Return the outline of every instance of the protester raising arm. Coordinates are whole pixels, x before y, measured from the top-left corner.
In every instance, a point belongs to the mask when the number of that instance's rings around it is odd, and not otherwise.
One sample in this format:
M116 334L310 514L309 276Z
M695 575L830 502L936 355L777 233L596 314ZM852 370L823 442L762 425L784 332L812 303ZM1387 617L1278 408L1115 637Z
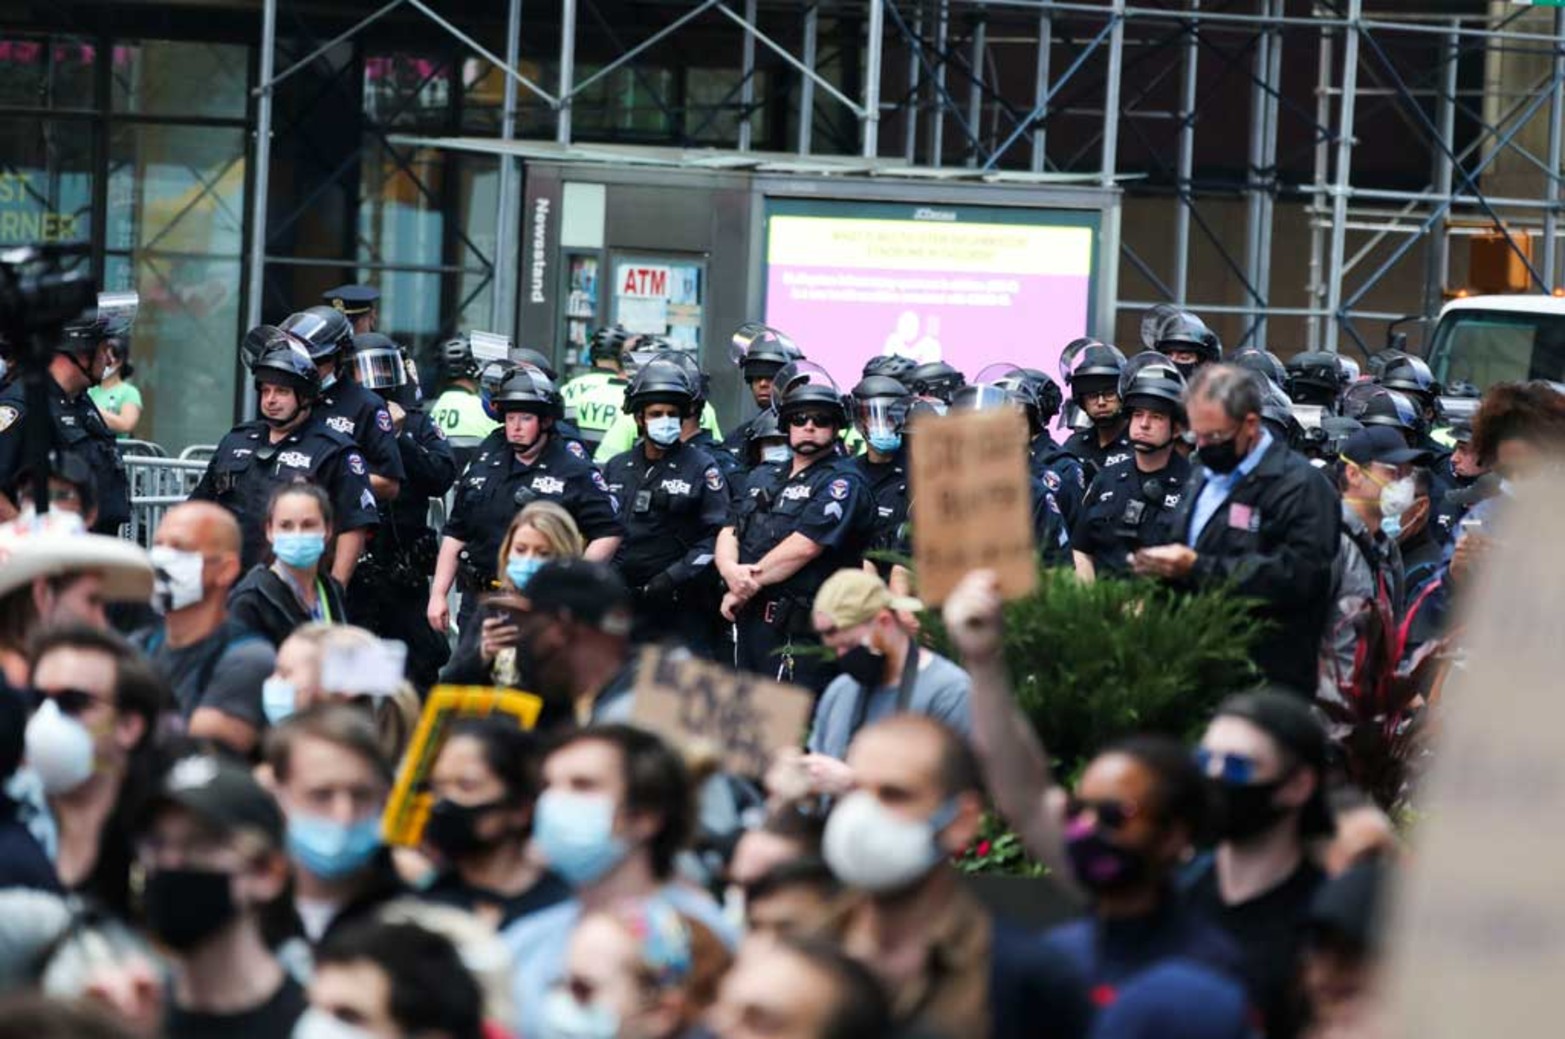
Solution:
M1053 876L1068 885L1073 875L1065 855L1061 821L1064 793L1052 783L1047 754L1029 721L1016 706L1004 663L1002 605L997 575L993 571L983 570L969 572L946 599L943 612L946 627L971 679L972 742L984 772L985 782L1001 813L1016 830L1028 852L1048 866Z

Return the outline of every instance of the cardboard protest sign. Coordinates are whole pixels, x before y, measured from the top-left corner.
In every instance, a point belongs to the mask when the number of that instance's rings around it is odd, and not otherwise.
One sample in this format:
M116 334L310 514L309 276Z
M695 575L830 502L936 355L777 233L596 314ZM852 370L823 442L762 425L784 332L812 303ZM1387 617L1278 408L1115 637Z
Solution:
M678 652L649 646L642 652L634 695L633 724L656 733L678 746L707 745L720 757L726 772L755 777L763 775L777 749L800 744L811 716L814 697L809 691L727 668Z
M531 730L536 724L544 702L532 694L478 686L437 686L432 689L423 709L418 726L403 758L392 793L382 817L382 836L386 843L397 846L418 846L434 799L429 789L429 776L453 724L465 718L499 714L510 716L520 729Z
M1036 570L1026 424L1021 414L1007 410L920 417L911 440L914 555L919 597L929 606L939 605L967 572L982 568L997 571L1002 595L1009 600L1030 594L1036 583Z
M1414 1039L1556 1035L1560 1024L1553 986L1565 975L1565 888L1560 885L1558 865L1565 857L1565 723L1560 677L1565 671L1565 641L1559 637L1559 618L1565 614L1565 545L1556 534L1565 508L1565 484L1552 477L1528 485L1498 526L1495 539L1476 567L1476 586L1463 588L1466 660L1453 668L1441 700L1440 724L1429 773L1419 787L1413 835L1417 851L1402 881L1391 922L1386 1027L1376 1035Z

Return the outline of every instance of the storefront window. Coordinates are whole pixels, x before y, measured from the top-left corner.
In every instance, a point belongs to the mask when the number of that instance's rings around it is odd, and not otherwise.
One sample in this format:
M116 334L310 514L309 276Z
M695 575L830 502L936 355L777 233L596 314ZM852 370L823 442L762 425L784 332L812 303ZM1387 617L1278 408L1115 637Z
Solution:
M20 116L0 118L0 247L40 243L85 243L91 239L93 170L92 124L85 121Z
M94 106L94 65L97 54L96 44L84 39L64 36L23 36L0 32L0 106L51 109L88 109Z
M612 264L613 274L614 321L630 332L667 337L677 348L699 351L702 329L705 265L702 261L666 256L616 256Z
M151 40L125 43L114 47L111 69L112 111L145 115L243 119L246 115L248 48L239 46L194 42Z

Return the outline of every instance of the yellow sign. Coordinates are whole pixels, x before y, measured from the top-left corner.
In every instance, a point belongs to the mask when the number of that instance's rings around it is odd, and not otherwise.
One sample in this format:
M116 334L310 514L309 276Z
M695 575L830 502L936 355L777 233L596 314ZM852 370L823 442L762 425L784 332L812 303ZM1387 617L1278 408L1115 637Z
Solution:
M519 728L530 731L536 724L544 702L533 694L476 686L437 686L432 689L424 707L419 724L402 762L393 791L382 818L382 836L389 845L414 847L418 845L434 799L428 787L429 775L453 724L465 718L502 714L514 717Z

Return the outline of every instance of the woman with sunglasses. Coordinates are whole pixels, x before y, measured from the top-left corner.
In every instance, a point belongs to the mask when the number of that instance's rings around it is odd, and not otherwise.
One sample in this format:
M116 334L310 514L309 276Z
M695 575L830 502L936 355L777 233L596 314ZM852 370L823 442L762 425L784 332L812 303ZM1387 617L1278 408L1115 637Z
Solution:
M311 622L347 624L343 587L319 565L333 536L333 510L328 496L317 485L301 483L281 486L271 496L266 510L265 531L272 557L270 563L257 564L229 594L229 613L237 623L267 639L276 648L296 630Z

